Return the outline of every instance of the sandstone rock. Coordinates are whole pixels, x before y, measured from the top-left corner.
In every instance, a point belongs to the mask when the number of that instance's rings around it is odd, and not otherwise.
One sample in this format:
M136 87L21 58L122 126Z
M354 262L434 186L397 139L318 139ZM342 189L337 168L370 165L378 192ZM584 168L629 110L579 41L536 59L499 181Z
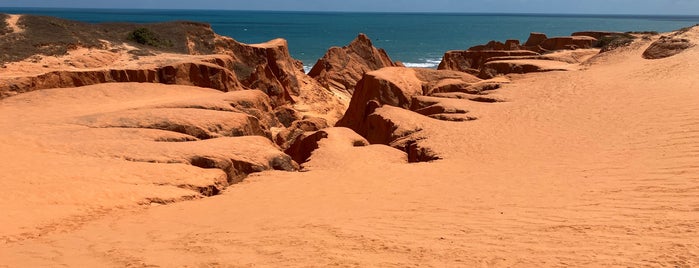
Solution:
M504 50L484 50L480 51L450 51L446 52L438 68L440 70L451 70L469 73L471 74L478 75L485 62L487 62L490 58L499 57L526 56L537 56L541 54L527 50L512 50L508 51Z
M113 141L109 140L101 141L88 140L73 144L69 143L63 144L73 153L102 158L114 158L127 160L133 162L180 164L187 164L207 169L221 169L227 176L227 183L223 187L242 181L248 174L270 170L277 170L294 171L299 169L298 165L287 155L280 151L269 139L258 136L243 136L239 137L226 137L189 142L161 142Z
M290 155L297 161L302 164L305 170L316 168L331 169L344 169L347 162L364 161L374 161L377 159L387 160L390 162L405 163L405 154L398 151L382 145L370 145L366 139L349 129L340 127L333 127L324 129L320 131L307 133L301 138L300 138L285 152Z
M233 61L230 67L237 76L238 80L246 87L263 91L271 98L274 105L275 106L293 102L291 95L299 95L299 87L298 76L303 74L302 70L303 66L301 62L292 58L289 54L287 40L279 39L272 40L266 43L250 45L239 43L231 38L218 36L216 40L216 52L222 54L227 54L233 57Z
M222 66L204 62L182 62L174 64L151 68L137 69L114 69L69 71L54 71L35 76L0 78L0 98L41 89L74 87L92 85L101 83L122 82L134 82L190 85L216 89L223 91L230 91L243 89L234 74ZM217 60L230 62L230 58L215 56Z
M385 67L400 66L398 63L393 62L384 50L374 47L370 39L365 34L361 34L348 45L342 48L338 47L330 48L326 54L315 64L309 73L309 75L319 81L324 87L334 89L351 95L357 82L361 79L364 73Z
M281 124L276 112L277 109L273 109L271 103L270 98L262 92L257 90L242 90L224 93L209 97L203 98L196 98L165 104L157 105L152 108L179 108L198 109L244 113L257 118L264 129L268 130L272 127L279 127ZM278 109L282 109L280 106Z
M438 92L457 91L468 91L469 86L481 80L468 74L450 71L423 69L416 69L397 67L388 67L379 70L367 73L357 85L352 100L346 113L336 126L347 127L368 138L370 132L367 117L372 114L374 110L381 106L386 105L407 109L411 109L413 100L417 96L427 95Z
M573 49L588 48L592 48L597 40L596 38L587 36L569 36L567 37L555 37L547 39L540 44L543 49L550 50L560 50Z
M342 100L341 94L329 91L317 81L304 73L302 63L290 56L286 40L276 39L265 43L249 45L240 43L228 37L216 36L216 53L231 55L233 59L232 63L229 67L236 75L241 84L248 88L260 90L270 96L274 108L285 106L296 109L300 116L306 115L321 116L332 122L337 121L348 103ZM294 121L284 120L287 124ZM279 115L289 115L289 113Z
M167 130L192 136L201 139L209 139L221 137L231 137L256 135L271 138L270 131L261 126L258 119L247 114L231 112L196 109L168 108L160 109L143 109L131 110L85 116L78 118L75 123L95 128L141 128Z
M289 148L285 150L286 154L291 156L293 160L300 164L302 164L308 161L313 151L319 148L318 142L322 139L329 137L326 131L317 131L316 132L301 134Z
M283 130L278 133L275 138L275 143L283 149L289 148L295 141L299 137L305 134L303 133L317 131L329 127L327 121L321 118L310 117L295 121L290 126Z
M300 119L302 119L301 118L297 111L292 108L289 106L279 106L274 110L274 114L279 121L283 126L287 128L291 126L292 123Z
M415 119L415 115L409 111L390 106L385 106L378 109L367 118L370 131L366 139L373 144L385 144L402 151L407 154L409 163L432 161L440 158L431 148L423 146L422 141L425 137L420 134L429 124Z
M652 43L644 52L642 56L646 59L660 59L670 57L678 54L689 48L695 45L688 40L684 38L667 36L663 36L658 40Z
M525 42L524 46L529 47L535 47L540 45L547 39L548 39L547 35L543 33L532 32L529 37L527 41Z
M488 62L482 69L478 77L485 79L489 79L499 75L509 74L513 73L520 74L537 72L558 71L566 71L570 69L568 64L564 62L545 60L500 60Z
M0 42L0 50L13 53L0 53L0 61L6 66L0 72L0 98L40 89L74 87L115 82L132 82L189 85L218 89L225 92L247 89L259 90L269 96L272 108L284 106L297 110L299 117L305 115L322 116L330 122L337 122L349 101L349 96L328 91L319 83L304 73L302 63L290 56L287 42L281 38L260 44L244 44L228 37L216 35L208 24L189 22L154 24L124 24L114 25L90 24L53 18L27 15L21 17L20 23L25 31L13 38L3 38ZM145 29L169 46L156 46L140 44L126 39L136 29ZM294 119L284 123L290 124ZM43 57L49 55L57 57Z
M548 38L545 34L532 32L524 45L520 45L518 40L508 40L504 43L496 41L492 41L487 44L472 47L465 51L450 51L446 52L438 68L441 70L453 70L477 75L481 78L491 78L499 74L518 73L536 72L541 70L536 65L530 64L514 64L513 61L518 60L557 60L561 57L549 57L539 53L550 53L553 51L568 49L591 48L596 43L597 39L587 36L577 36ZM487 65L490 61L498 61L499 63ZM569 61L566 57L563 61ZM502 62L507 60L507 64Z

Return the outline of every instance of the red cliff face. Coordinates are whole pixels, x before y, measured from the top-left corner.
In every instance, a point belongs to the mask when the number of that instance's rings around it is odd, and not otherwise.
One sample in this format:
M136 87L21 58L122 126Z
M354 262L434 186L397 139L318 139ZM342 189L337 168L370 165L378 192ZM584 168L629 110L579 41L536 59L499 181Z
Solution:
M124 82L156 83L186 85L196 86L216 89L225 92L243 89L234 74L225 67L232 64L231 59L224 56L216 56L211 58L212 63L201 61L185 62L156 67L139 69L114 69L53 71L35 76L28 76L3 79L0 84L0 97L6 97L20 93L43 89L77 87L103 83Z
M33 55L65 56L73 49L86 47L99 50L111 50L134 55L130 62L138 62L137 67L123 67L126 63L113 64L107 63L89 68L62 68L20 78L0 81L0 90L4 96L41 89L80 86L111 82L138 82L193 85L227 91L246 89L255 89L265 92L276 106L293 103L292 95L299 96L302 87L299 81L303 79L302 64L291 57L285 40L277 39L261 44L250 45L241 43L229 38L216 35L209 25L197 23L171 23L138 25L124 24L119 26L86 24L42 17L27 16L22 19L26 29L23 33L17 33L18 38L5 38L0 43L0 47L10 47L22 45L32 47L52 47L51 53L41 50L22 49L11 55L2 55L0 62L8 63L23 60ZM124 39L132 29L146 29L163 40L167 40L168 46L150 46ZM59 22L67 26L53 30L68 33L77 31L81 34L74 38L57 39L56 41L45 40L43 29ZM141 64L144 59L152 59L162 53L174 53L180 55L212 55L210 60L180 58L174 61L168 56L163 60L153 60L147 64ZM120 34L104 34L103 32L115 32ZM122 46L123 43L129 43L128 47Z
M543 49L548 50L556 50L575 49L579 49L592 48L597 40L596 38L588 36L568 36L564 37L557 37L549 38L543 41L540 45Z
M230 55L233 59L233 63L231 69L236 75L241 84L248 88L261 90L267 94L273 101L276 105L280 105L293 102L291 95L299 95L300 88L298 76L303 75L302 67L302 63L294 59L290 56L286 40L280 39L272 40L266 43L250 45L241 43L227 37L219 37L216 41L217 53Z
M344 47L336 47L330 48L326 54L316 63L309 73L309 75L321 83L324 87L347 93L351 95L354 91L354 87L364 74L364 73L386 67L400 66L400 64L393 62L384 50L374 47L370 39L365 34L361 34L348 45Z

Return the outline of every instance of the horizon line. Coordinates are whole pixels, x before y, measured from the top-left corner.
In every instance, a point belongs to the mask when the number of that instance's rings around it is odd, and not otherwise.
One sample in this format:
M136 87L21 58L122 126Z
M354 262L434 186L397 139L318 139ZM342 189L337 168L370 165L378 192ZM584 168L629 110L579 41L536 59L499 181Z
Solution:
M497 12L493 11L471 12L435 11L367 11L315 10L280 10L258 9L221 9L219 10L207 8L172 8L168 9L158 8L109 8L87 7L36 7L32 6L24 7L6 7L0 6L0 9L24 9L71 10L142 10L165 11L185 11L189 10L198 11L228 11L251 12L269 12L292 13L359 13L382 14L423 14L427 15L431 14L454 15L554 15L591 16L627 16L670 17L699 17L699 14L670 14L666 13L660 14L626 13L570 13L562 12L558 13L532 12Z

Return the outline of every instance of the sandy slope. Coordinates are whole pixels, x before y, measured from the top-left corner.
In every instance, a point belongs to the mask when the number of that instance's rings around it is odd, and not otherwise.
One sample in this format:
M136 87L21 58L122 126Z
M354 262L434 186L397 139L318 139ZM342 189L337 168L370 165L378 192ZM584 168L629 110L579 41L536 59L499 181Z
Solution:
M22 28L18 26L18 22L21 16L22 15L17 15L11 14L13 15L9 15L6 21L13 33L20 33L24 30Z
M335 130L314 154L305 173L266 172L255 176L215 197L147 209L122 209L94 219L81 219L83 225L70 229L56 228L33 240L0 242L0 266L146 267L329 266L441 267L506 266L534 267L541 266L638 266L689 267L699 265L699 119L699 46L662 60L645 60L640 57L648 42L597 57L585 70L517 76L498 93L510 102L474 105L472 112L478 114L478 121L454 123L415 117L415 123L424 125L426 142L445 159L432 163L405 164L404 154L383 146L350 147L345 130ZM382 112L400 114L406 111L384 108ZM13 123L12 118L3 118L5 127Z

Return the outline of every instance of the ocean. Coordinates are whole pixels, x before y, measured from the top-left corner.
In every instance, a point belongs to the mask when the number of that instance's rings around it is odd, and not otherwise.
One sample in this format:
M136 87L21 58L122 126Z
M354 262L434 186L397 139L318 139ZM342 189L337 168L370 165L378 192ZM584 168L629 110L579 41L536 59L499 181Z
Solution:
M550 36L569 35L573 32L588 30L631 31L650 31L667 32L699 23L699 16L608 15L512 14L460 14L430 13L358 13L336 12L299 12L196 10L140 10L6 8L0 7L2 13L46 15L87 22L128 22L143 23L182 20L208 22L218 34L229 36L243 43L258 43L280 37L288 40L292 56L302 61L307 70L332 46L344 46L354 39L358 33L366 33L373 41L375 46L384 48L394 60L404 62L406 66L433 68L438 65L444 52L451 50L461 50L493 40L520 39L523 43L531 32L543 32Z

